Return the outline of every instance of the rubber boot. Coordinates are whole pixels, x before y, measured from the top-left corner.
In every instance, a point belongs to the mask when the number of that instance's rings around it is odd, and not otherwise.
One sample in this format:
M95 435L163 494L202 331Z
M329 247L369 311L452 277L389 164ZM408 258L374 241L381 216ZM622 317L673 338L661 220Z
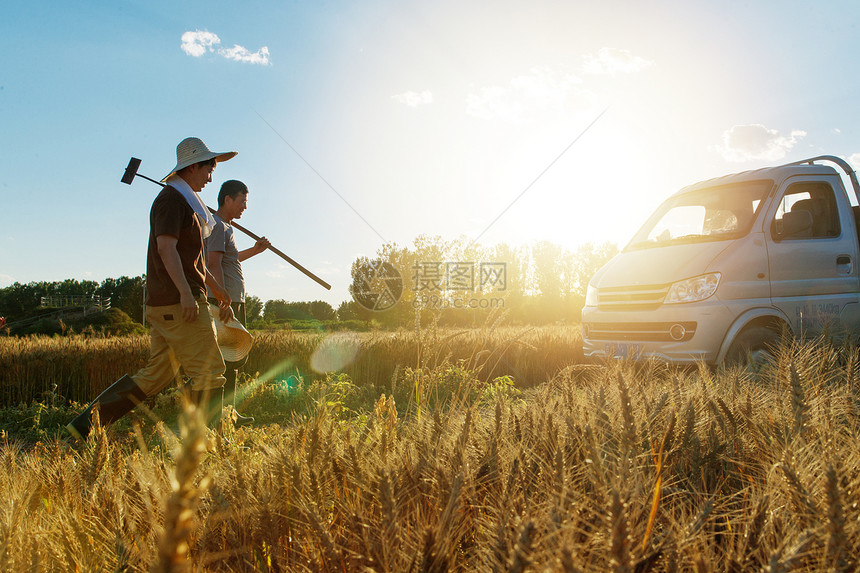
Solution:
M146 395L130 376L125 375L105 390L94 400L88 406L85 411L75 418L66 426L66 430L78 440L86 441L91 429L93 409L98 405L100 425L106 426L120 418L131 410L138 404L146 399Z
M252 424L255 420L252 416L244 416L237 411L235 404L236 383L238 374L238 370L230 367L229 362L225 373L226 381L224 385L224 402L230 405L232 410L231 416L234 420L235 427L239 427Z
M211 388L213 389L199 390L189 389L189 400L202 410L207 426L216 430L220 427L223 405L223 387Z

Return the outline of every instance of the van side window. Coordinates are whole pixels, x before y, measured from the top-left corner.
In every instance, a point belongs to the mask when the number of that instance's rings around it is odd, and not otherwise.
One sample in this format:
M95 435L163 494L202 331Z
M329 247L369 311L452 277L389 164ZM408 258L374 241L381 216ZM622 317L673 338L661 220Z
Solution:
M833 190L828 184L819 182L793 184L785 191L770 229L775 240L789 240L837 237L841 232L837 207Z

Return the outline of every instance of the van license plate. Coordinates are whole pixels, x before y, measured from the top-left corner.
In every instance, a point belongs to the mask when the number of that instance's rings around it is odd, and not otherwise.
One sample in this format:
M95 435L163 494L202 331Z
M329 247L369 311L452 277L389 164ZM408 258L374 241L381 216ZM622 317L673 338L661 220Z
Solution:
M641 356L641 344L615 343L605 343L604 352L606 356L611 358L632 359L639 359Z

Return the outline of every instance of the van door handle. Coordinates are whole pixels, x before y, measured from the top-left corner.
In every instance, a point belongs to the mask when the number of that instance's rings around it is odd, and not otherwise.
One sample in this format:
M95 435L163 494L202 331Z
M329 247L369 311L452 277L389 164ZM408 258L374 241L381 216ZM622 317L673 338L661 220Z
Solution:
M851 260L850 256L846 255L839 255L841 256L837 256L836 263L838 265L845 265L850 264Z

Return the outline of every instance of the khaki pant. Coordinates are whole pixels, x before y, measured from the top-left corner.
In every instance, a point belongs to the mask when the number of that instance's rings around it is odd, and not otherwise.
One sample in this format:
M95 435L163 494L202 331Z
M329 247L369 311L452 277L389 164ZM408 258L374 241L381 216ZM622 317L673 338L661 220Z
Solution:
M148 363L132 377L136 383L149 397L158 393L175 380L180 364L191 381L191 390L202 390L219 388L224 385L225 364L217 344L215 327L209 311L209 306L204 299L199 303L200 310L195 322L185 322L182 318L182 305L155 306L146 306L146 318L151 328L151 349Z

